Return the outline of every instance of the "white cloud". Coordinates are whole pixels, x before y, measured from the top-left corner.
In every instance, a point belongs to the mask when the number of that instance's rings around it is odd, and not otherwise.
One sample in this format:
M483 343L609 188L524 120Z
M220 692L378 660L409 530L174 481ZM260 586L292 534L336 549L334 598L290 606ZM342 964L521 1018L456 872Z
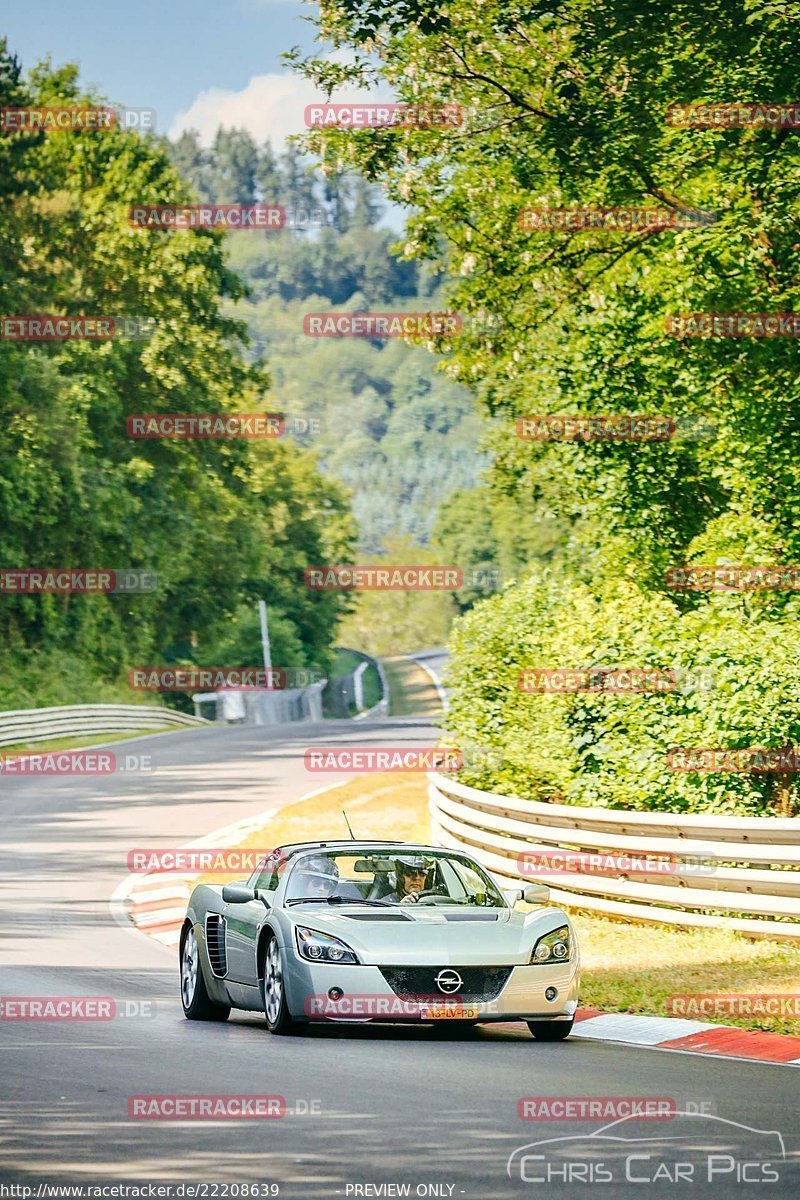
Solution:
M276 149L280 149L287 135L305 131L304 112L307 105L323 102L325 98L311 80L292 73L272 73L253 77L244 89L238 92L215 88L201 92L186 111L177 115L169 131L169 137L174 138L187 129L196 129L204 146L210 144L218 126L246 128L259 143L269 138ZM349 103L390 99L387 88L379 94L361 89L344 89L333 94L332 102Z

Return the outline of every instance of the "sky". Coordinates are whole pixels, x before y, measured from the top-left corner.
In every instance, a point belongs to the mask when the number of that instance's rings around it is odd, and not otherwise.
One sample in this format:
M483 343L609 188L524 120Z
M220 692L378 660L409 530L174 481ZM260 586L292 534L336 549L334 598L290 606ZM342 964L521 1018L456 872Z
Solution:
M11 5L0 28L25 68L49 54L55 64L78 61L83 84L95 84L112 103L156 110L156 131L174 136L185 128L195 127L207 143L219 124L244 126L260 141L269 136L276 146L291 132L302 131L304 106L321 98L312 84L288 71L279 54L297 44L308 52L314 48L314 29L307 19L317 7L297 0L157 0L136 0L135 5L116 0L59 0L35 0L31 6ZM352 91L334 95L333 100L365 99L365 94Z

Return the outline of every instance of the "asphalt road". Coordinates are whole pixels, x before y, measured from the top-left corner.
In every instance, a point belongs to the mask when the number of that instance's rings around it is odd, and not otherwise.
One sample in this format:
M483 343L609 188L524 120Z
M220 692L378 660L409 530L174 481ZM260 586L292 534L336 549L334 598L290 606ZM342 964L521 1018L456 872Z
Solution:
M574 1039L554 1045L536 1043L522 1026L462 1032L424 1028L319 1028L304 1037L273 1038L255 1017L240 1015L219 1026L188 1023L181 1014L175 953L114 920L109 899L127 872L126 855L134 847L179 845L337 779L307 774L302 753L310 744L429 744L436 731L423 723L403 719L274 729L222 728L144 739L118 747L121 753L152 755L154 772L129 771L104 778L0 778L0 900L4 914L0 945L3 996L93 996L152 1003L154 1014L76 1023L0 1020L3 1088L0 1104L0 1180L6 1184L83 1184L276 1184L285 1197L387 1196L520 1197L644 1196L796 1197L800 1191L799 1073L792 1069ZM675 1142L638 1145L586 1137L606 1122L524 1122L517 1114L521 1097L660 1097L711 1115L644 1122L611 1131L618 1138L673 1138ZM168 1121L129 1119L129 1097L151 1095L282 1095L287 1114L276 1120ZM558 1147L536 1148L509 1179L506 1161L516 1148L536 1140L579 1137ZM776 1137L739 1128L782 1133L785 1161Z

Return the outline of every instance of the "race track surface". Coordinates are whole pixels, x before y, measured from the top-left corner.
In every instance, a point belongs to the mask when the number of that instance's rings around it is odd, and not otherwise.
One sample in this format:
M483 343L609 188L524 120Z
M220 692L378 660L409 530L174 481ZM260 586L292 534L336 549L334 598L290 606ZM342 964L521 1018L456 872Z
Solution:
M0 778L0 898L4 915L0 946L3 996L92 996L152 1002L153 1014L90 1022L0 1021L3 1087L0 1114L0 1178L4 1184L68 1184L241 1184L274 1183L284 1197L449 1196L481 1200L497 1197L585 1197L735 1196L796 1197L800 1191L800 1072L783 1066L729 1061L577 1039L552 1045L535 1042L523 1026L455 1032L446 1028L317 1027L303 1037L271 1038L259 1017L234 1013L226 1025L189 1024L181 1015L176 953L119 922L109 901L126 873L130 848L179 845L274 806L278 807L338 777L309 775L302 762L305 748L315 745L429 745L438 731L416 719L270 728L216 728L143 739L116 747L118 754L152 755L153 773L131 771L100 778ZM662 1097L693 1115L610 1130L614 1138L674 1138L671 1144L585 1140L606 1121L522 1121L517 1102L523 1097ZM134 1120L127 1115L131 1095L282 1095L288 1111L280 1120ZM531 1153L507 1175L508 1155L528 1142L580 1136L583 1140Z

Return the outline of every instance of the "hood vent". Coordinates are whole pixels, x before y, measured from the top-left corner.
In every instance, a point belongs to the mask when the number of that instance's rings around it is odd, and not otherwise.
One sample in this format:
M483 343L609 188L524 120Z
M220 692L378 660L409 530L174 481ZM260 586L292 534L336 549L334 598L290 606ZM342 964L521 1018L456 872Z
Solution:
M389 911L384 913L375 912L355 913L347 912L340 914L350 920L385 922L390 921L400 921L405 922L414 919L404 914Z
M224 917L215 913L209 913L206 917L205 931L206 935L206 944L212 971L216 978L224 978L227 974L227 961L225 935L226 924Z
M496 922L498 919L498 913L476 912L445 912L444 914L446 921L477 922Z

